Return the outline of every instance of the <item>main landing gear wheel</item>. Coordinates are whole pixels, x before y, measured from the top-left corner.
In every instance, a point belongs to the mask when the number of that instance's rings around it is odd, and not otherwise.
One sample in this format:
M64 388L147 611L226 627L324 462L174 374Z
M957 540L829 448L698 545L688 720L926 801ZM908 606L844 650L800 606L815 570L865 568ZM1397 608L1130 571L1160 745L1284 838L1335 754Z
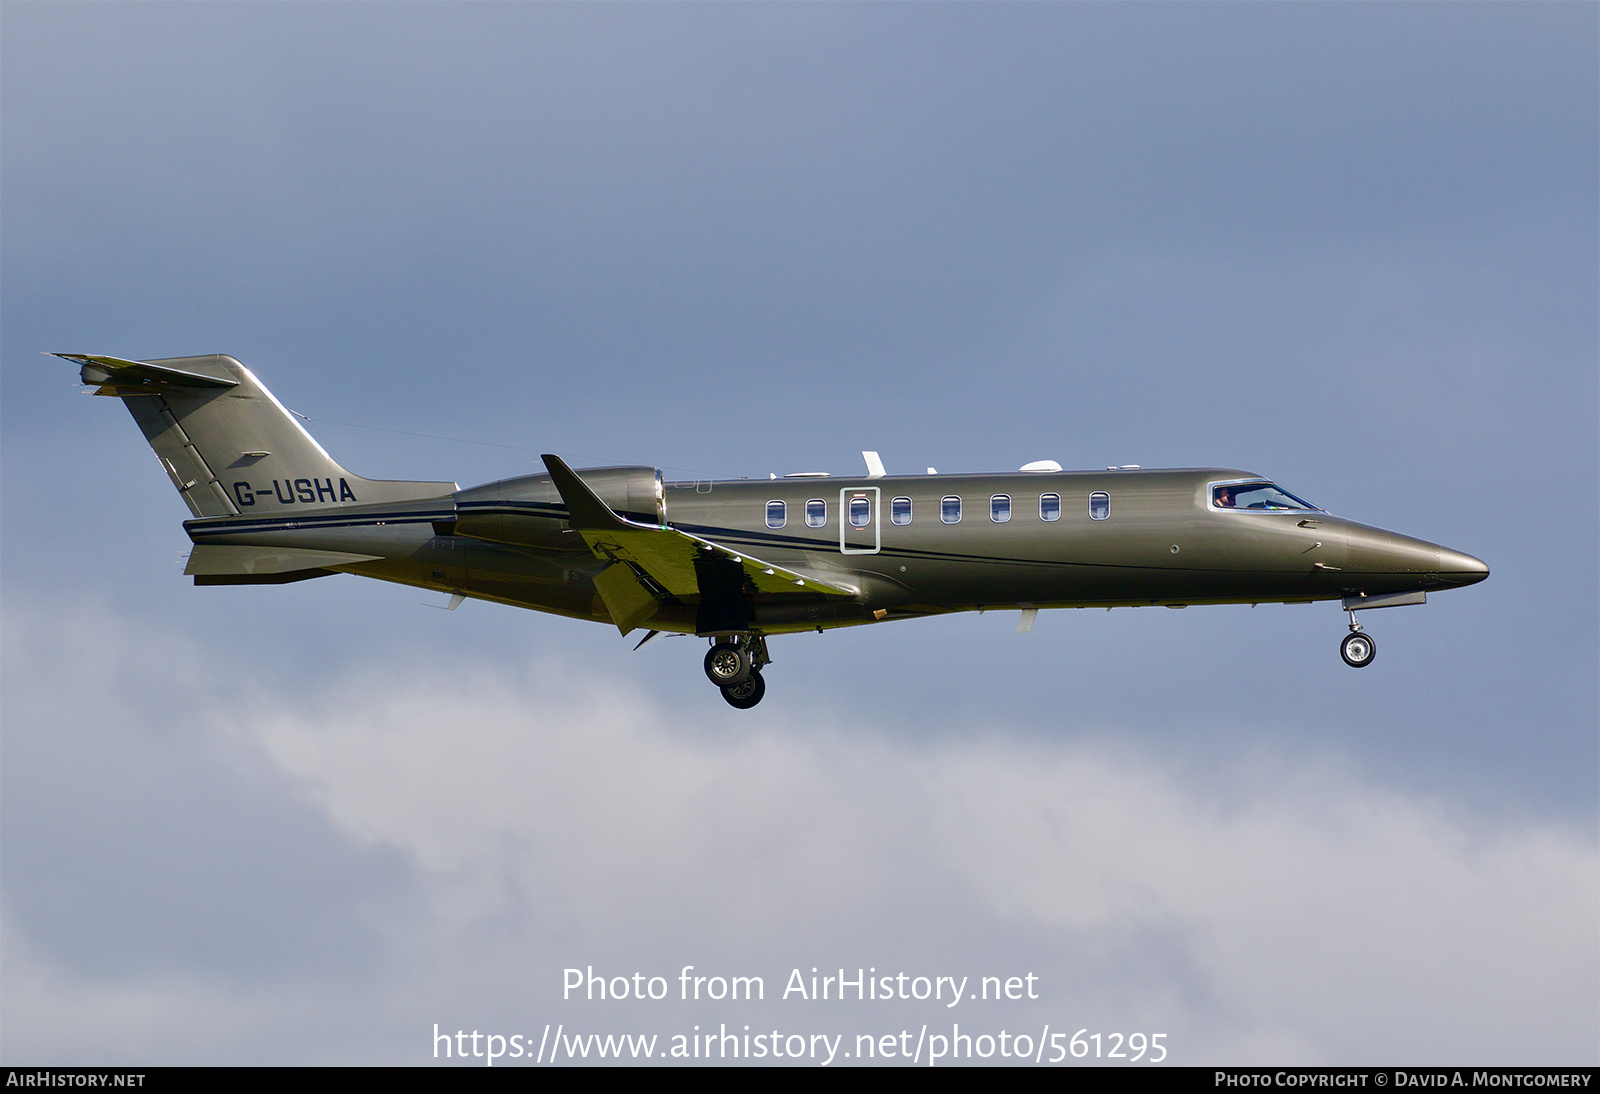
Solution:
M711 647L705 658L704 669L707 677L715 685L724 689L745 683L751 677L752 667L748 654L733 642L719 642Z
M757 705L764 696L766 686L760 672L752 669L744 682L723 687L722 694L726 702L737 709L750 709Z
M1376 649L1374 640L1364 632L1353 632L1345 637L1340 644L1340 655L1347 665L1356 668L1366 667L1374 661Z

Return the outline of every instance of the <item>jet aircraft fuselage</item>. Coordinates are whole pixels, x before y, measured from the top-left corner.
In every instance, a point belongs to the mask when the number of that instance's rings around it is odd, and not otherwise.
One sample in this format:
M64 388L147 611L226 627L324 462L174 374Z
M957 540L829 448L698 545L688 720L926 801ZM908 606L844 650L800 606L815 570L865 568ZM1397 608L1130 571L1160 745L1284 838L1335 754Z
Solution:
M1309 509L1223 509L1211 503L1216 487L1267 481L1239 469L1202 469L663 482L656 512L633 514L855 590L849 600L799 594L751 598L748 625L773 634L894 618L1023 605L1039 608L1301 601L1450 588L1480 580L1487 571L1468 555ZM347 572L605 622L613 622L592 581L607 565L570 526L565 505L549 473L506 480L418 502L297 508L190 520L184 526L196 544L333 551L377 556L335 567ZM711 634L724 628L701 628L698 603L665 601L647 621L653 629ZM652 468L610 468L578 472L587 481L655 480Z

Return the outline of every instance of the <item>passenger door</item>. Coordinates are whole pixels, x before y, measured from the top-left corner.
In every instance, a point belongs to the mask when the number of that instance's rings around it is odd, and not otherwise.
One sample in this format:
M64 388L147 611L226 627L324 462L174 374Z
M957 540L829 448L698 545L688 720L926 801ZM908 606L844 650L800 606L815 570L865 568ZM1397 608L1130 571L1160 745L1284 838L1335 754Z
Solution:
M877 554L881 548L881 500L879 487L853 487L840 490L840 551L844 554Z

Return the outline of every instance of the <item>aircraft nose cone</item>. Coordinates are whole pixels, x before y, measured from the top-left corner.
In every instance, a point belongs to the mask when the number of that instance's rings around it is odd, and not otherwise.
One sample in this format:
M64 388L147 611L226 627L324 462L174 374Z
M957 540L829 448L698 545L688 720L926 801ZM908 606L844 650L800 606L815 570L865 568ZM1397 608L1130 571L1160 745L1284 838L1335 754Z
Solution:
M1489 567L1482 561L1471 555L1441 547L1439 551L1439 571L1441 578L1455 585L1463 586L1477 583L1487 578L1490 572Z

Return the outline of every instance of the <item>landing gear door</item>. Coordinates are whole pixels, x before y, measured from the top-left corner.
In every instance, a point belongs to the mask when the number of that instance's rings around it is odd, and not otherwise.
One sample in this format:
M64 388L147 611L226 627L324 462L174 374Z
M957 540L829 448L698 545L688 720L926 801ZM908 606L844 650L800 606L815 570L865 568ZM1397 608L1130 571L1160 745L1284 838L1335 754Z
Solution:
M875 554L881 550L881 500L879 487L843 488L840 493L840 551L844 554Z

